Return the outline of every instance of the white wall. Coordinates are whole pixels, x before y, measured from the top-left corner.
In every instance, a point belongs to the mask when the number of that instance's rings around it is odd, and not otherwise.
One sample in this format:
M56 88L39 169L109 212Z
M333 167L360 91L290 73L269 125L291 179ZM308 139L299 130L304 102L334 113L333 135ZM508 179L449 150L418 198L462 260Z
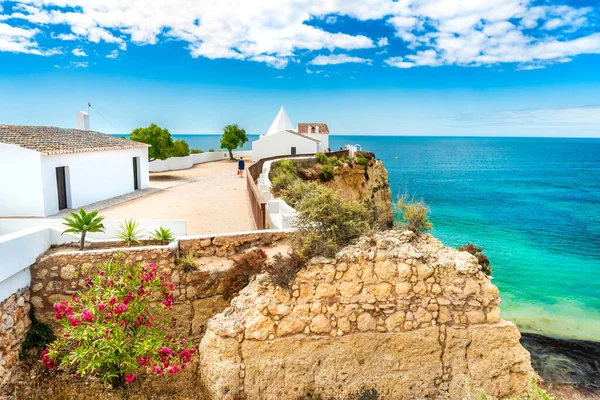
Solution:
M162 172L166 171L187 169L193 167L193 165L209 162L224 160L229 158L229 153L227 152L207 152L199 154L194 154L184 157L172 157L165 160L154 160L149 163L150 172ZM252 150L247 150L245 151L233 151L234 158L243 157L252 158Z
M284 131L271 135L262 137L252 143L252 154L253 160L258 160L265 157L291 155L291 147L296 147L296 154L313 154L319 151L324 151L326 148L319 148L320 143L308 139L285 131Z
M148 188L149 180L148 157L146 148L84 152L41 156L42 183L44 200L44 216L53 215L59 213L56 174L56 167L67 166L67 195L69 208L78 208L96 202L125 194L134 191L133 166L132 157L140 157L140 189Z
M41 167L40 154L34 151L22 148L16 145L4 144L0 143L0 217L29 216L44 216L44 206L42 188Z
M30 284L30 277L29 266L35 262L37 257L49 249L52 244L56 244L70 242L77 238L70 235L64 236L60 236L56 230L45 227L35 227L16 232L8 235L0 236L0 302L7 298L18 290Z
M329 134L317 134L313 136L317 139L321 141L321 151L325 152L329 146ZM333 151L337 151L340 149L330 149ZM312 138L313 135L311 135Z
M60 232L64 231L66 228L63 224L63 219L57 218L45 218L43 219L0 219L0 236L13 233L25 229L30 229L35 227L42 228L53 228ZM153 231L162 226L171 230L174 236L185 236L187 233L187 222L184 220L137 220L140 228L143 231L142 238L147 239ZM123 222L122 220L106 219L102 222L105 226L105 233L88 233L85 237L95 240L106 240L115 239L119 228L119 224ZM102 215L101 210L99 215Z

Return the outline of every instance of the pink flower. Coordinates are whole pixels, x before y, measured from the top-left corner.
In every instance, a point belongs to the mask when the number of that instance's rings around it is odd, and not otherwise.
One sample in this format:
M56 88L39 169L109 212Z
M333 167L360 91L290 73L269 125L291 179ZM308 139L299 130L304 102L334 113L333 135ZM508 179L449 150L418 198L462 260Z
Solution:
M158 374L162 374L163 372L161 367L157 365L153 366L152 366L151 370L152 369L154 372Z
M124 326L126 322L127 321L123 320L120 322L120 326Z
M163 305L165 305L168 309L172 309L171 308L173 304L173 299L172 297L168 297L163 301Z
M85 308L82 312L81 316L82 320L89 322L92 322L93 320L93 316L87 308Z
M177 373L179 371L179 367L176 365L175 365L171 367L167 370L169 372L167 373L173 374Z
M42 363L49 369L51 369L55 367L56 365L56 363L48 356L49 350L47 347L43 352L42 355Z
M138 363L141 365L145 365L149 363L150 359L150 356L146 356L148 357L141 357L138 359Z
M104 276L104 271L103 270L99 270L98 273L99 276Z
M133 382L136 378L136 374L129 374L125 375L125 380L128 384L129 383Z
M108 305L106 304L101 303L97 305L98 310L101 311L102 311L107 308Z
M72 326L77 327L81 322L81 320L76 318L72 316L68 317L68 319L69 322Z

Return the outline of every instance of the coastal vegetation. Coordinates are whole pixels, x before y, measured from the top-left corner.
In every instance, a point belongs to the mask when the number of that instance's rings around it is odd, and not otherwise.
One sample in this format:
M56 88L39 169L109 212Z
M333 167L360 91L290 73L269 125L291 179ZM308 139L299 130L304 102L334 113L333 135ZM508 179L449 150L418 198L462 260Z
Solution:
M119 229L117 232L117 237L127 244L130 247L132 243L141 244L140 240L142 231L139 227L139 223L133 219L129 219L119 224Z
M133 382L140 373L173 374L185 368L196 352L184 339L180 340L168 336L165 328L170 324L166 312L172 309L174 284L168 281L166 276L157 274L157 268L153 263L146 266L126 262L121 255L100 266L92 278L87 279L85 289L55 304L55 317L62 322L58 337L43 353L42 361L49 370L58 367L66 371L72 371L81 377L91 375L114 387Z
M395 211L402 216L402 220L396 223L396 228L403 230L409 230L417 234L422 234L432 229L433 225L429 220L429 214L430 210L428 206L421 201L417 201L413 199L408 199L406 195L399 197L395 206Z
M80 209L79 213L69 212L70 217L65 217L63 224L69 228L62 232L64 233L74 233L80 235L80 246L79 250L83 250L85 245L85 239L87 232L104 232L105 228L102 222L105 218L98 216L98 210L87 213L84 209Z
M200 154L204 153L204 151L200 149L191 149L190 152L190 154Z
M244 129L240 128L237 124L231 124L223 127L223 134L220 143L220 147L228 150L231 161L234 159L232 151L237 148L243 146L248 140L247 134Z
M134 129L130 135L130 139L136 141L148 144L152 147L148 147L148 155L150 161L157 159L164 160L170 157L179 157L188 156L190 153L189 145L183 140L173 140L172 136L168 129L159 127L155 124L152 124L147 127L142 127Z
M172 241L174 238L171 229L165 228L161 226L153 232L150 236L151 241L152 240L156 240L161 242L161 244L163 243Z

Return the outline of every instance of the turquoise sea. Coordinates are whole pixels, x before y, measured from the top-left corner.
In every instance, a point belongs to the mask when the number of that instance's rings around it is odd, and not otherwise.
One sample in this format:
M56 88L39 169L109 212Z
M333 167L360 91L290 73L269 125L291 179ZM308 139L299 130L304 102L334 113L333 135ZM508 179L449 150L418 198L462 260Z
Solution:
M473 242L482 248L492 262L494 282L501 290L503 317L515 321L521 330L553 336L600 341L600 139L491 138L439 137L398 137L370 136L330 136L330 147L335 150L348 143L358 143L366 150L374 152L385 164L394 196L406 194L425 201L430 207L435 236L451 247ZM192 148L218 148L220 135L173 135L187 141Z

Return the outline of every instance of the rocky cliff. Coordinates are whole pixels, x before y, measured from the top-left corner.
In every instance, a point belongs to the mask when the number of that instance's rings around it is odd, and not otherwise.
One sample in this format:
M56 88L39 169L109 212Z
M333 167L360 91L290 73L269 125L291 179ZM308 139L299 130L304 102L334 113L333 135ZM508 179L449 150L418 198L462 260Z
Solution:
M391 226L393 218L391 211L391 200L392 194L389 186L388 177L388 173L382 162L374 159L368 160L368 165L364 166L357 163L346 163L341 166L334 169L334 179L325 185L339 192L343 198L357 200L372 200L375 208L386 215L387 224Z
M211 319L200 347L202 376L213 399L296 399L309 393L327 398L343 399L366 388L375 389L383 399L429 398L463 398L468 390L483 389L490 395L500 398L516 396L525 389L532 373L529 354L519 343L520 335L515 325L500 318L498 291L472 255L445 247L431 235L415 236L410 232L388 231L364 238L338 253L335 259L316 258L294 278L289 291L274 286L266 275L260 275L232 301L231 307Z

